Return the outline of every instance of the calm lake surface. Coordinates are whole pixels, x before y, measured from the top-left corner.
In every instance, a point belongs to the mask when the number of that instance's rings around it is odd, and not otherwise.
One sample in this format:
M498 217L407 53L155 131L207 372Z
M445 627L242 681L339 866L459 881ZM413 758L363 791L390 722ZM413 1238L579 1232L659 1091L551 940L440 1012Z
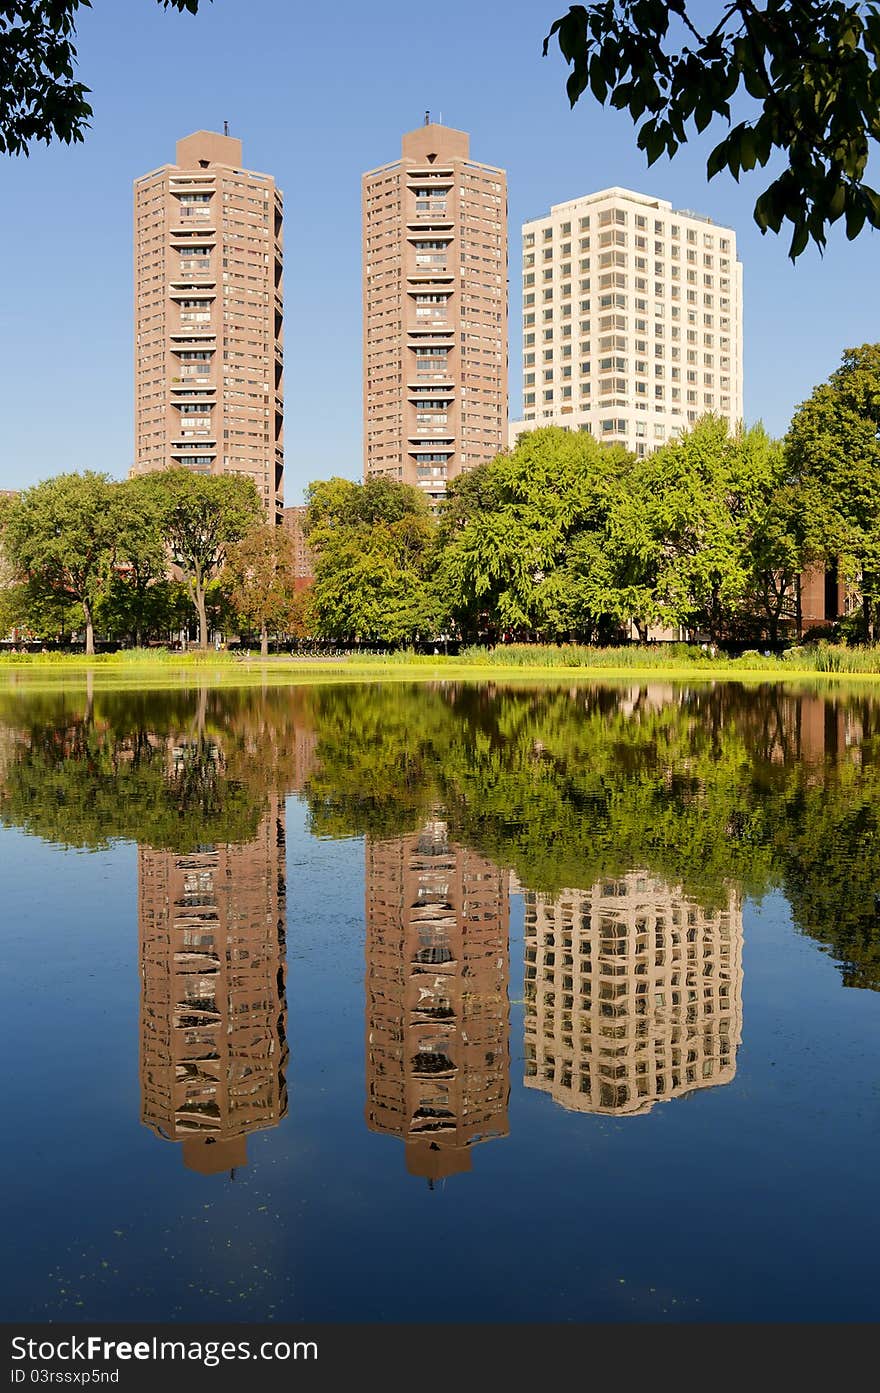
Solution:
M880 1237L880 705L866 695L724 685L502 686L449 684L0 696L0 817L5 1245L3 1317L36 1320L877 1320Z

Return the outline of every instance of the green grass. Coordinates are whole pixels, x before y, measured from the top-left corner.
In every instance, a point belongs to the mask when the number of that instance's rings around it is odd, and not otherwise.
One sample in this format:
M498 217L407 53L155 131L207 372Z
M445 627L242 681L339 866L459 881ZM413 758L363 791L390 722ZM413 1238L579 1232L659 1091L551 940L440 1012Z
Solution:
M240 660L229 652L196 651L185 654L176 653L164 648L143 648L96 654L90 657L84 655L54 652L38 653L3 653L0 657L0 668L30 667L91 668L111 668L135 666L202 666L206 664L232 664Z
M492 650L469 648L456 657L401 652L384 655L355 654L330 660L278 654L263 662L258 655L244 657L222 652L178 654L162 650L135 650L94 656L52 654L0 655L0 684L23 691L85 685L100 689L189 687L206 683L213 687L235 687L375 681L428 681L441 679L531 681L650 678L680 681L695 680L789 681L802 678L874 680L880 677L880 649L824 645L792 649L780 657L765 657L755 650L736 658L709 655L693 644L657 647L591 648L583 646L507 645Z

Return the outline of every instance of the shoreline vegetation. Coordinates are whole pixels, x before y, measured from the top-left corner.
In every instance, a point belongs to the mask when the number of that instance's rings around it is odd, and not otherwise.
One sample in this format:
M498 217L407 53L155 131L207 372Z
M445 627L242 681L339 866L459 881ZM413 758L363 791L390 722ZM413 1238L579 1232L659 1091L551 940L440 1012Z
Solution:
M209 686L287 685L346 682L524 679L539 680L629 679L784 682L805 678L824 680L880 680L880 646L853 647L825 644L791 648L777 655L751 650L734 657L719 652L714 655L696 645L678 644L595 648L578 645L509 644L490 649L473 647L453 656L412 652L311 654L282 653L263 658L257 652L174 652L163 649L134 649L87 656L80 653L0 653L0 683L32 691L38 685L56 686L83 678L103 688L138 686L157 688L206 678Z

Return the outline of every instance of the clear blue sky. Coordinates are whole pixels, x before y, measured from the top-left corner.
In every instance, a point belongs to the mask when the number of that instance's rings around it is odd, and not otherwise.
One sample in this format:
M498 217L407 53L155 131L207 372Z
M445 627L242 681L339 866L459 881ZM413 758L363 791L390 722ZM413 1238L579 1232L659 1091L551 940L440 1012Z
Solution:
M509 171L511 245L511 415L520 403L520 223L563 201L615 183L662 197L736 227L745 271L745 415L783 433L794 407L837 365L843 348L880 338L880 238L867 232L851 245L838 224L823 261L812 249L792 268L782 239L760 236L750 214L759 185L722 175L706 184L706 138L648 171L625 114L602 110L587 97L570 113L564 91L566 70L559 54L541 58L542 35L569 0L511 0L505 5L446 0L436 12L401 0L338 0L325 30L327 7L280 0L217 0L196 17L163 12L154 0L96 0L79 22L80 77L93 89L94 123L84 146L37 148L29 159L0 158L3 291L0 309L0 487L21 487L64 469L97 468L122 477L132 458L131 181L145 171L173 160L175 139L199 128L223 129L243 138L245 164L274 174L285 194L286 501L296 504L307 481L335 473L357 478L361 469L360 174L398 156L401 132L420 124L425 109L471 134L472 155Z

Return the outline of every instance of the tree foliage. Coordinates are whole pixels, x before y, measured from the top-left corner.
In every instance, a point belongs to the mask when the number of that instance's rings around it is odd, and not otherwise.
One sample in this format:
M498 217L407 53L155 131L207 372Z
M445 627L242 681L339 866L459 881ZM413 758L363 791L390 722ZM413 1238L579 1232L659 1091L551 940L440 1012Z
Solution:
M142 483L156 501L162 534L170 552L171 559L182 572L198 617L200 647L206 648L208 643L207 586L224 565L229 547L241 539L261 514L260 501L252 479L230 475L200 475L182 467L160 471L144 476Z
M621 447L602 447L587 433L573 433L555 426L521 434L516 447L454 482L444 506L441 533L445 543L440 561L439 582L452 610L465 629L476 630L488 624L507 631L531 630L553 634L597 621L603 616L589 612L583 592L577 588L575 573L564 566L569 549L583 534L603 532L633 462Z
M4 530L4 550L32 594L50 597L57 602L70 602L82 605L86 630L86 653L94 653L94 609L108 584L118 536L119 519L115 489L107 476L89 471L79 474L61 474L23 492L9 510Z
M784 445L793 473L809 501L815 552L824 557L836 557L843 575L858 586L861 593L866 636L875 640L880 634L880 344L868 344L844 352L842 364L825 383L818 386L795 414Z
M92 115L88 87L76 78L76 22L80 8L91 8L91 0L0 0L0 152L28 155L32 142L59 139L69 144L83 140ZM163 8L197 13L200 0L157 0Z
M789 255L796 260L811 239L823 248L828 225L844 217L847 237L853 240L866 224L880 228L880 195L864 181L869 157L880 132L880 17L876 5L833 0L720 0L707 8L685 0L598 0L573 6L553 23L544 41L545 55L554 36L571 71L566 86L572 107L587 89L597 101L628 111L638 129L637 142L652 165L663 153L671 157L691 136L721 119L731 127L707 157L708 177L726 169L735 177L781 158L785 166L760 194L753 215L762 232L779 232L785 221L793 227ZM750 98L752 115L732 124Z
M710 416L638 461L618 447L603 446L587 434L551 427L521 434L516 447L453 484L442 515L438 581L442 594L467 632L486 628L611 641L628 633L631 622L643 639L652 625L680 627L716 638L778 628L790 616L794 583L806 546L787 486L786 456L760 427L731 433L726 422Z
M317 633L326 637L406 644L422 634L434 635L442 622L442 607L431 578L436 529L422 495L414 488L386 479L372 479L361 485L337 478L312 485L308 497L307 535L314 558L315 575L310 604Z
M174 610L179 611L179 598L166 579L167 557L159 495L144 477L136 477L116 485L118 531L115 558L116 562L110 588L111 612L138 647L148 631L174 627Z
M766 525L766 516L784 479L784 459L781 448L759 426L731 434L725 420L707 415L690 431L664 445L642 461L635 484L638 524L642 533L641 550L650 565L658 617L667 624L698 630L717 640L735 630L738 617L748 612L748 600L758 595L768 559L756 544L756 531ZM799 562L796 546L787 537L792 555L783 554L780 529L789 516L777 510L774 535L778 545L773 561L793 561L781 583L790 587Z
M296 594L295 557L292 540L282 529L262 522L251 528L240 541L228 547L222 579L234 611L245 626L260 631L262 656L268 654L268 632L288 631L298 620L298 608Z

